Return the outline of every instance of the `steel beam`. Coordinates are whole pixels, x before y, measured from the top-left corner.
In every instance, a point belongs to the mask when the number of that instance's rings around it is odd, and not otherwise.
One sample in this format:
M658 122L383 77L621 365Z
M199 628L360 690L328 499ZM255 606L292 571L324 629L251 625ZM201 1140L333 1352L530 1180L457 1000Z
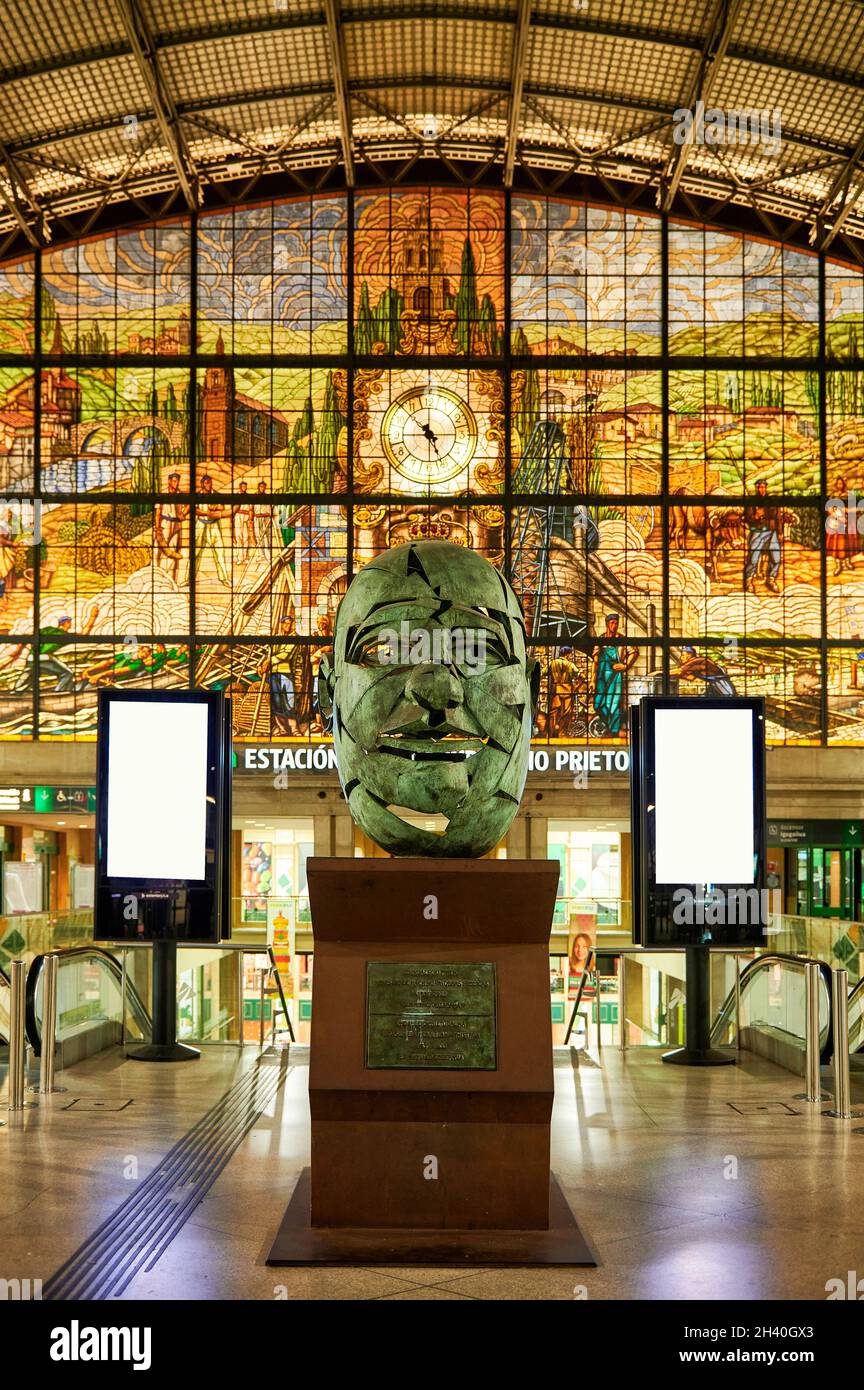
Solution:
M328 49L330 56L347 187L353 187L355 181L349 95L344 56L344 48L339 19L338 0L324 0Z
M26 238L34 248L41 244L40 236L43 214L14 158L2 143L0 143L0 162L8 180L10 190L5 200L13 218ZM25 213L25 205L30 208L37 220L35 229Z
M518 4L512 55L510 92L504 162L504 185L511 188L515 168L526 66L527 61L531 20L532 0L518 0Z
M856 202L864 189L864 172L861 168L861 162L864 157L864 132L855 149L839 172L816 215L811 235L811 243L819 239L819 251L825 251L843 227L854 210ZM831 210L838 197L842 197L842 201L829 229L825 230L824 223L831 215Z
M199 190L199 178L181 130L177 108L164 78L154 41L137 0L117 0L127 37L147 91L159 129L176 171L178 180L188 207L193 210L198 206Z
M696 73L682 104L682 108L694 111L707 101L723 59L726 54L742 0L716 0L707 35ZM661 176L658 191L658 206L664 211L668 211L676 195L686 164L693 139L686 138L680 145Z

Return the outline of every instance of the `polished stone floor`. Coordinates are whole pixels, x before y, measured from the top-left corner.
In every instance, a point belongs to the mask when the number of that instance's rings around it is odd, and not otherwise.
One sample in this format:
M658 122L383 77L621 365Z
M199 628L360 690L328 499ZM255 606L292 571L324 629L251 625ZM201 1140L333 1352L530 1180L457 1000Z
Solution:
M263 1263L299 1172L308 1161L307 1052L292 1047L285 1084L151 1272L137 1273L123 1297L167 1299L686 1299L825 1299L827 1281L864 1268L864 1132L864 1121L838 1122L794 1098L801 1081L766 1061L742 1053L738 1066L704 1070L664 1067L655 1052L604 1050L602 1057L556 1050L553 1166L600 1263L596 1269L269 1268ZM68 1089L12 1116L0 1112L0 1278L47 1279L255 1060L257 1050L210 1046L197 1063L169 1066L129 1062L118 1048L77 1064L56 1078Z

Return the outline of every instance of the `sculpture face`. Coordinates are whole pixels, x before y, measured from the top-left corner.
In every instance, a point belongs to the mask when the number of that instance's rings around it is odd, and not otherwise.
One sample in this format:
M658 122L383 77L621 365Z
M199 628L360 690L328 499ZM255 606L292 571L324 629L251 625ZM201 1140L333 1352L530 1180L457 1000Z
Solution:
M335 749L340 779L354 819L373 840L393 854L476 857L488 852L505 834L516 814L524 787L539 678L537 663L527 657L523 617L510 586L484 557L450 542L424 541L395 548L372 561L355 578L337 611L332 665L325 656L319 674L319 701L325 713L332 708ZM443 834L416 827L404 818L404 813L439 814L448 822Z

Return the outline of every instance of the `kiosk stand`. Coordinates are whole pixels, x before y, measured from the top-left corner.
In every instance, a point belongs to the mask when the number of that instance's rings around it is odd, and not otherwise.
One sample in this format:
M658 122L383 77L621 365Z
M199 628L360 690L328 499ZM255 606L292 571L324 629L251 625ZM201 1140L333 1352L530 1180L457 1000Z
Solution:
M220 691L121 691L110 689L99 691L97 755L97 816L94 936L98 942L153 942L152 1039L148 1044L128 1050L133 1060L167 1062L195 1060L201 1053L176 1041L177 945L187 943L218 944L224 924L230 920L231 731L230 705Z
M710 1066L734 1064L735 1055L710 1047L710 952L708 946L698 946L685 947L686 995L686 1045L663 1055L662 1062L672 1064L702 1066Z
M710 1047L710 948L764 946L767 928L764 701L760 698L645 697L631 712L631 809L633 868L634 940L648 950L686 950L686 1045L663 1056L669 1064L703 1066L733 1064L735 1054Z
M131 1060L164 1062L192 1060L200 1057L200 1051L176 1041L176 1021L177 1003L176 994L177 948L176 940L154 940L153 945L153 993L152 1038L151 1043L127 1050L127 1055Z

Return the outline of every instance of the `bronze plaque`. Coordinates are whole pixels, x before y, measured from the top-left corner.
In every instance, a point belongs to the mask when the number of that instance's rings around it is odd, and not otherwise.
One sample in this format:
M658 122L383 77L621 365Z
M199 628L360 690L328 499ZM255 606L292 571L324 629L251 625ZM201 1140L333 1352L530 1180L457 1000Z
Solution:
M495 963L367 962L367 986L366 1066L371 1069L405 1069L496 1070L496 970Z

